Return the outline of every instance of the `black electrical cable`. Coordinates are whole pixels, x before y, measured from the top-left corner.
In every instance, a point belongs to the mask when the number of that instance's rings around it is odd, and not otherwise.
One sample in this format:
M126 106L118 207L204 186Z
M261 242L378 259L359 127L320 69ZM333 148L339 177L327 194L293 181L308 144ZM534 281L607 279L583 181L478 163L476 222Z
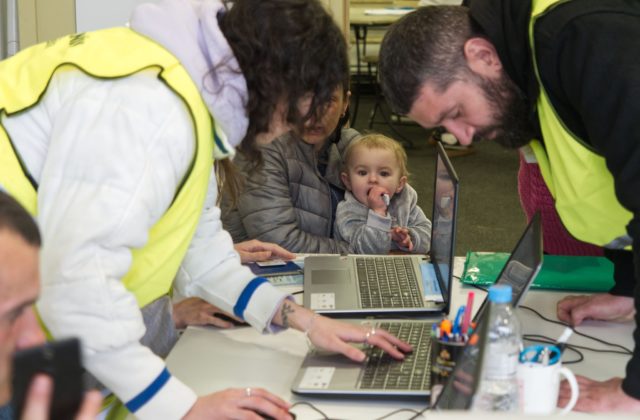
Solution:
M424 410L419 412L417 410L413 409L406 408L402 408L393 411L381 417L379 417L373 420L383 420L388 418L396 414L404 412L410 412L415 414L410 418L413 419L417 418L417 416L421 416L421 413L425 411Z
M555 344L556 340L546 336L535 334L523 334L523 340L528 341L545 344ZM569 344L565 344L565 354L567 350L569 350L577 354L578 358L576 359L563 360L562 363L566 365L569 364L576 364L582 362L584 359L584 354L578 350L575 345Z
M596 352L610 353L632 355L633 353L631 350L619 344L615 343L608 342L599 338L592 336L586 334L578 331L573 327L561 321L557 321L546 317L536 310L528 306L520 305L519 308L528 310L532 312L542 319L550 323L567 327L571 328L575 334L608 346L618 348L622 350L622 351L596 349L585 347L578 346L574 344L572 346Z
M631 355L634 353L631 350L619 344L608 342L599 338L577 331L576 328L569 325L561 321L551 319L546 317L536 310L530 307L520 304L518 308L529 310L545 321L551 323L565 327L571 328L575 334L591 340L595 341L604 345L621 349L623 351L605 350L586 347L573 344L571 346L577 349L581 349L595 352ZM477 285L472 285L473 287L486 292L488 290Z
M295 407L297 406L304 405L309 407L320 414L321 415L323 420L331 420L325 413L316 407L312 404L306 401L298 401L291 405L290 410Z
M428 406L426 407L415 415L410 418L409 420L414 420L418 418L418 417L422 417L425 412L430 409L430 406Z
M405 412L409 412L415 414L408 420L412 420L422 416L422 415L429 407L427 406L426 408L420 411L413 409L407 408L403 408L397 409L381 417L376 418L375 420L383 420L400 413ZM290 412L293 407L304 405L308 407L320 414L322 416L322 420L339 420L341 419L332 418L330 417L311 403L306 401L298 401L293 404L290 408Z

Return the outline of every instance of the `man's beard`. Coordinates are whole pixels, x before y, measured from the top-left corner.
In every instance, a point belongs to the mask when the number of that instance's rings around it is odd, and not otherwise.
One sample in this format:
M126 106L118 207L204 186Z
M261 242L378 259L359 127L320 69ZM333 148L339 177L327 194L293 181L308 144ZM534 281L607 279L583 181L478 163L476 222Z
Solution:
M503 146L509 148L520 148L536 137L535 131L528 118L527 106L524 95L518 87L503 73L498 80L478 76L474 77L489 103L496 111L494 115L495 124L483 128L475 134L474 141L490 137Z

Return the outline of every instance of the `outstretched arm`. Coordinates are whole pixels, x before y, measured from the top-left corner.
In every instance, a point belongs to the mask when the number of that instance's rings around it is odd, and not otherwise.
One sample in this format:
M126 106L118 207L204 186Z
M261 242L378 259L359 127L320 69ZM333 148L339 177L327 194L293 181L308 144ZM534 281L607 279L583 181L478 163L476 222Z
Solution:
M311 342L318 347L343 354L354 361L364 361L366 356L363 351L352 346L347 343L365 343L379 347L397 359L404 359L404 353L412 351L411 345L400 340L386 331L379 329L373 330L369 327L343 322L319 315L310 310L300 306L289 300L284 300L273 320L274 323L284 327L291 327L306 333Z
M571 325L575 326L580 325L585 319L592 319L606 321L628 321L632 319L635 313L634 301L632 297L618 296L603 294L586 295L568 296L559 301L557 305L557 313L558 319Z

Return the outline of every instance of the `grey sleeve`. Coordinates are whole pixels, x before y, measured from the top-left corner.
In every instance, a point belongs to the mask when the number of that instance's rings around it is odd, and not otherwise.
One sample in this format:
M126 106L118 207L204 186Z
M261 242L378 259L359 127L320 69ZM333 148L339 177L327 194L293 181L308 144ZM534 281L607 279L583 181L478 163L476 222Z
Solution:
M391 236L390 232L391 224L391 218L379 216L368 208L357 201L347 193L346 199L338 204L336 216L336 236L349 243L351 252L361 254L388 254L391 246Z
M329 237L323 237L307 233L300 229L293 205L291 200L286 168L282 159L278 157L276 150L265 149L263 155L264 162L262 166L248 175L244 190L239 199L239 214L248 237L275 243L292 252L317 253L335 253L348 252L348 244Z
M432 225L430 221L426 216L420 207L416 203L413 207L409 216L408 229L414 246L413 253L428 253L430 249L431 233Z

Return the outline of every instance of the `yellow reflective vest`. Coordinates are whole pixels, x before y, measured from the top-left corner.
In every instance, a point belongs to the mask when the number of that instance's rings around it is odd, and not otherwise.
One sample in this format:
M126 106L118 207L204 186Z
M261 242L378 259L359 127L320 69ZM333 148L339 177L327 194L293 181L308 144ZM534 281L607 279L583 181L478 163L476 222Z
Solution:
M191 166L174 198L170 207L150 231L147 244L142 248L132 250L133 261L129 271L122 280L128 290L134 293L140 308L168 293L197 226L205 198L212 169L215 141L217 156L227 153L222 143L214 134L213 120L190 76L175 57L155 42L127 28L115 28L106 30L72 35L31 47L0 63L0 113L11 115L26 110L38 103L55 72L65 68L76 68L96 78L113 79L122 78L144 70L155 70L162 81L184 101L193 120L196 146ZM32 215L36 216L38 205L37 185L21 161L12 143L21 140L9 138L4 128L0 123L0 185L19 201Z
M533 53L534 67L540 91L537 103L537 110L545 146L534 140L531 145L539 164L545 182L555 200L555 206L564 225L571 234L579 240L601 246L616 248L628 247L631 242L626 230L626 226L632 218L632 213L622 207L615 195L613 177L606 167L604 158L592 152L566 128L554 109L541 81L536 60L534 34L533 30L536 20L557 5L568 0L532 0L532 10L529 31L530 42Z

